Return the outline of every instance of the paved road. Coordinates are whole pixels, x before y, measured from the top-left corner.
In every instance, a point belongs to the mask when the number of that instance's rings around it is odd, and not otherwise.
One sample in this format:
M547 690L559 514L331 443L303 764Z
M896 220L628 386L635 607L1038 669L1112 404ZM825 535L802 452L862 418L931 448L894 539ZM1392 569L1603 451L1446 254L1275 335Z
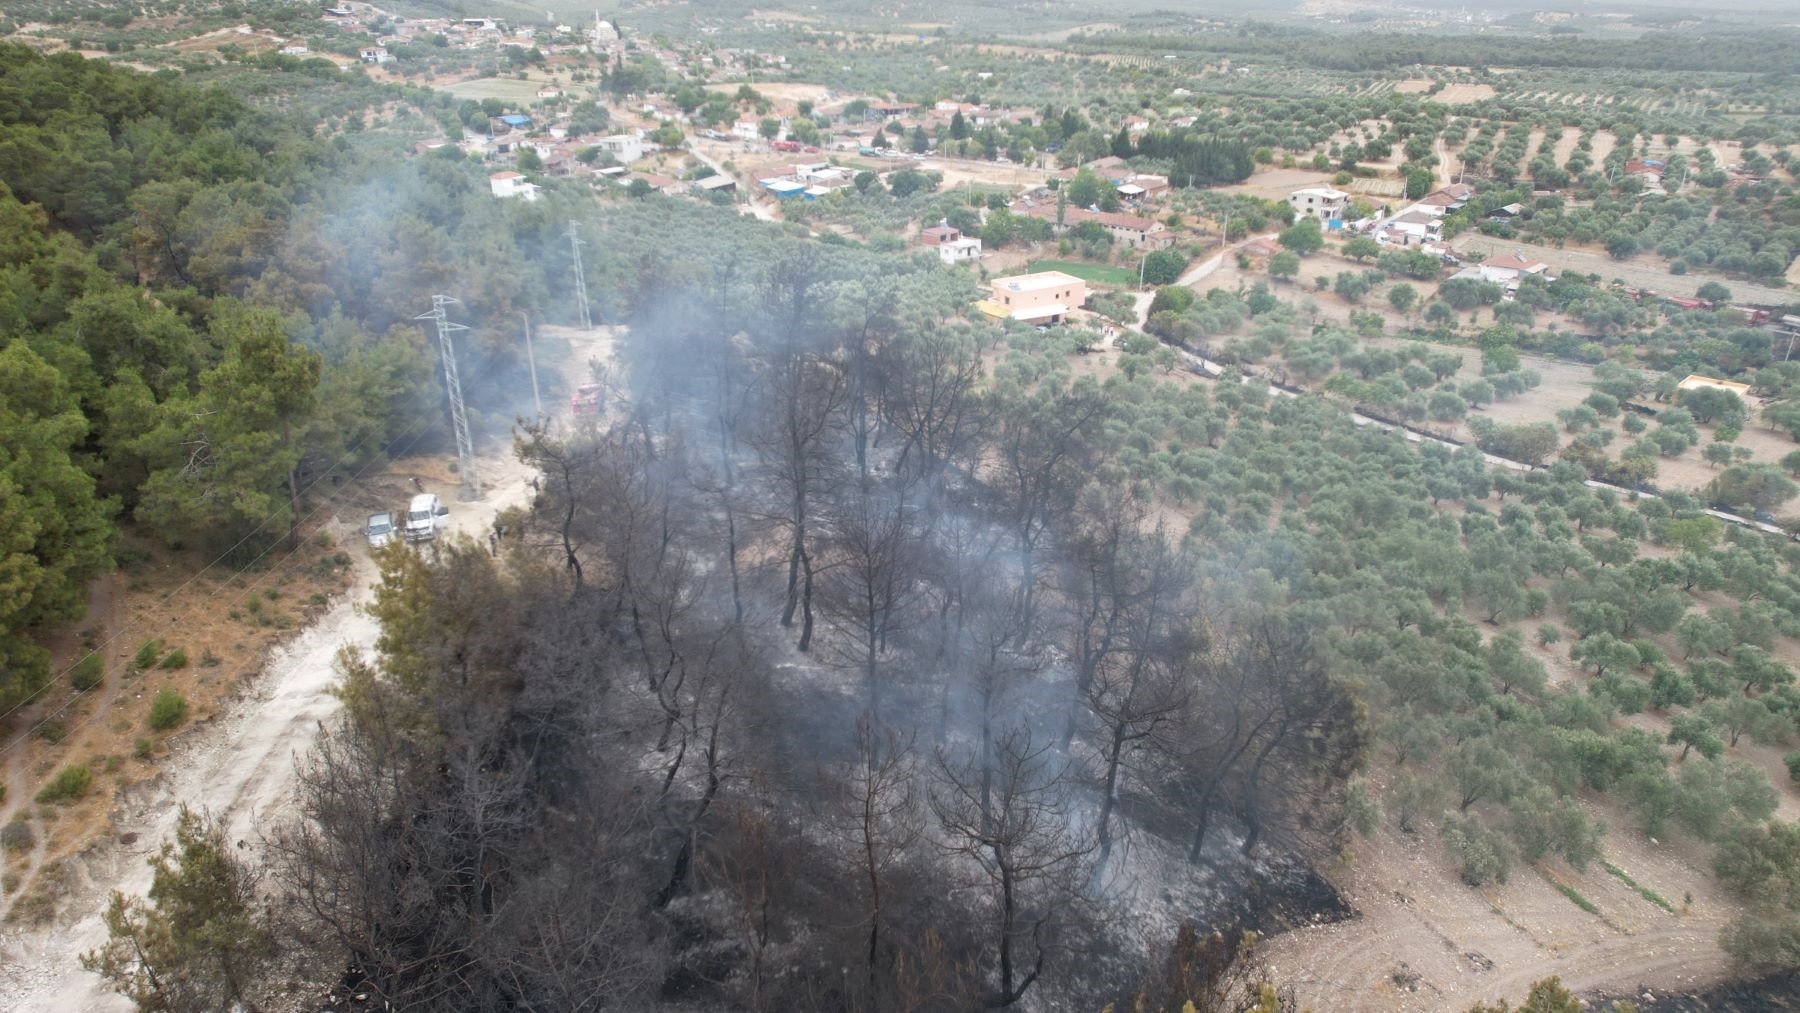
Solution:
M1685 275L1677 276L1659 267L1648 256L1620 262L1605 254L1500 239L1486 236L1471 235L1454 240L1458 249L1493 255L1520 250L1560 271L1575 271L1599 275L1605 280L1619 279L1634 287L1649 288L1666 295L1693 296L1700 284L1714 280L1729 288L1735 301L1756 304L1782 305L1800 299L1800 294L1791 289L1777 289L1719 275L1692 271Z

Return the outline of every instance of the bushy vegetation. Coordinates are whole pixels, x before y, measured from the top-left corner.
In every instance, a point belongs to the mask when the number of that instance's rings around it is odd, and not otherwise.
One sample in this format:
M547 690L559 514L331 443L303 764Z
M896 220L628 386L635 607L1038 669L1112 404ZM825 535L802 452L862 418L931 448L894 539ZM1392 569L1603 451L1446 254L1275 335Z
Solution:
M62 768L36 795L34 800L40 804L52 804L76 800L85 795L92 782L92 773L87 763L76 763Z
M188 705L182 694L174 689L165 687L157 692L153 698L147 720L149 727L157 731L165 731L176 727L186 719L188 711Z

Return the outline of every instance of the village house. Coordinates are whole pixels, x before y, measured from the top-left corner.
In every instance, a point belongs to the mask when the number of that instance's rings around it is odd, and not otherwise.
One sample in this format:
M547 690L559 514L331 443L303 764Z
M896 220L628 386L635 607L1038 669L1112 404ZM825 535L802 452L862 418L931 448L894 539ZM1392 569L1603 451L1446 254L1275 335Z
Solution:
M1387 242L1396 242L1400 245L1408 245L1439 239L1442 222L1437 218L1418 210L1409 210L1390 219L1383 228Z
M384 64L391 62L395 59L384 46L375 46L371 47L364 47L359 50L359 56L362 61L367 63Z
M1520 279L1527 275L1538 275L1549 281L1556 280L1548 272L1548 264L1527 258L1517 250L1492 257L1482 262L1463 269L1451 277L1472 279L1502 285L1509 299L1517 290Z
M1288 201L1298 216L1312 217L1322 221L1341 218L1350 201L1350 194L1331 187L1313 187L1299 189L1289 194Z
M939 225L921 230L921 241L925 246L934 250L945 264L969 263L980 260L982 249L981 239L974 237L965 237L960 230L948 225L947 221L941 221Z
M1061 324L1072 309L1085 305L1089 295L1085 281L1062 272L1046 271L994 279L991 283L990 298L977 303L977 309L991 318L998 320L1012 319L1036 325Z
M497 198L521 198L527 201L536 201L539 196L539 187L531 182L521 173L509 170L494 173L489 176L491 194Z
M1417 201L1407 210L1420 212L1435 217L1441 217L1459 210L1466 205L1474 193L1474 188L1466 184L1453 184L1429 193Z
M1099 212L1073 206L1065 206L1061 212L1062 223L1057 225L1058 209L1053 202L1027 204L1016 211L1049 222L1055 235L1061 235L1085 222L1092 221L1101 226L1115 242L1133 250L1150 251L1166 249L1174 243L1176 235L1161 222L1151 218L1121 213Z
M629 164L637 161L643 157L648 149L655 146L632 134L617 134L598 138L591 144L609 155L620 164Z

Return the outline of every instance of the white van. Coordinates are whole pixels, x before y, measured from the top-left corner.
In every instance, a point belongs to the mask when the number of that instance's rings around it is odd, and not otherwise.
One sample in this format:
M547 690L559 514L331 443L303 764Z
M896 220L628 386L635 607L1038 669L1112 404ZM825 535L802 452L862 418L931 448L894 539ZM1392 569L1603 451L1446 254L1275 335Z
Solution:
M409 542L419 542L432 540L436 534L438 518L448 516L448 510L435 494L426 493L413 496L408 510L404 527L404 539Z

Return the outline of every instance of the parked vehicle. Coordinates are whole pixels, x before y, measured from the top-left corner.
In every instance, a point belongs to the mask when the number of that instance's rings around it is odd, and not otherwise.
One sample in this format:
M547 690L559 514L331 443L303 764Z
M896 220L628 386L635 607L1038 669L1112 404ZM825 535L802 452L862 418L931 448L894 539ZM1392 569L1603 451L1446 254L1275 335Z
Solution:
M414 496L410 503L404 530L404 536L407 542L422 542L434 539L437 532L438 519L448 515L448 509L435 494L425 493Z
M391 513L383 512L370 515L366 526L365 533L368 543L371 547L378 548L384 546L393 540L395 531Z

